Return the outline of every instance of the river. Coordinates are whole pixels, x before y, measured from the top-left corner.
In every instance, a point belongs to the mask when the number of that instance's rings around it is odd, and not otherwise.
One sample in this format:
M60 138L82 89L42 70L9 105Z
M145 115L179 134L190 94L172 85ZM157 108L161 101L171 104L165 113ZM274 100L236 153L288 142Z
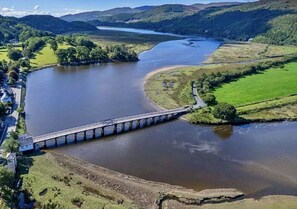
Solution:
M208 188L237 188L252 197L274 194L286 194L297 195L297 122L290 122L263 124L254 124L238 126L206 126L192 125L184 121L178 120L172 122L120 135L107 137L75 145L63 146L55 150L62 153L117 171L145 179L179 185L198 190ZM145 75L154 70L164 67L178 65L199 65L222 44L214 40L200 39L185 39L161 43L150 50L139 55L140 61L136 63L106 64L78 67L58 67L45 69L30 74L27 79L26 114L26 122L28 133L34 136L112 118L155 111L156 109L145 95L143 87Z

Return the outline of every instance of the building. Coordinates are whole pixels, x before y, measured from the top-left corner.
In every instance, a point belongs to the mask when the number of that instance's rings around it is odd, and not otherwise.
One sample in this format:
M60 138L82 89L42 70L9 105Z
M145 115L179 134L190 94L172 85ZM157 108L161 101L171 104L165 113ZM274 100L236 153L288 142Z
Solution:
M19 147L19 151L21 152L30 151L34 149L33 137L30 136L26 134L24 135L19 136L19 139L18 140L20 145Z
M7 153L6 157L7 163L6 167L15 174L16 172L17 162L16 153Z

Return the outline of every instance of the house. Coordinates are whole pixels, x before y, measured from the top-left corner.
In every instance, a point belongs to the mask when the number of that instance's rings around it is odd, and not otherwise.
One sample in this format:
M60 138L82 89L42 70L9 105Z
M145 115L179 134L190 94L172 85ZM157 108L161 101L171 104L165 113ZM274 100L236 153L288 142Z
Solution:
M5 92L4 93L1 98L1 102L6 103L12 103L12 100L10 96Z
M16 172L17 162L16 153L7 153L6 157L7 163L6 167L15 174Z
M27 134L19 136L19 139L18 140L20 145L19 147L19 151L21 152L30 151L34 149L33 137L32 137Z

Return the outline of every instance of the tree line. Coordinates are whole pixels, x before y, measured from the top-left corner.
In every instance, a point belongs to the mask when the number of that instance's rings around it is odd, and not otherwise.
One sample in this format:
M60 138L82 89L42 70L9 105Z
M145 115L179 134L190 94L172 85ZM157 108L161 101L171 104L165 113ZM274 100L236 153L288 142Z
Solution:
M59 36L56 38L56 42L61 43L66 43L72 45L66 49L58 49L55 47L56 45L53 41L50 46L55 50L56 48L56 54L60 65L79 65L96 63L117 62L133 62L138 61L138 57L136 53L123 45L108 46L104 48L100 46L88 39L84 37L78 36Z

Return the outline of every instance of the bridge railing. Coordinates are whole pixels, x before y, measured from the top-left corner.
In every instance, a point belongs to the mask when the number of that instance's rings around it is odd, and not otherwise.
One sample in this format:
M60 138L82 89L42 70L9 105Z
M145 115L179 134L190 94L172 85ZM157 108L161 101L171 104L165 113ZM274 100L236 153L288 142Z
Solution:
M88 131L88 130L106 127L121 123L127 122L135 120L144 119L152 117L157 117L169 114L177 114L189 111L191 107L183 107L185 108L180 108L169 110L159 111L150 113L146 113L132 116L125 117L114 119L110 119L90 124L86 125L79 126L63 130L50 133L34 137L33 138L34 142L42 141L47 139L51 139L73 134L80 132Z

